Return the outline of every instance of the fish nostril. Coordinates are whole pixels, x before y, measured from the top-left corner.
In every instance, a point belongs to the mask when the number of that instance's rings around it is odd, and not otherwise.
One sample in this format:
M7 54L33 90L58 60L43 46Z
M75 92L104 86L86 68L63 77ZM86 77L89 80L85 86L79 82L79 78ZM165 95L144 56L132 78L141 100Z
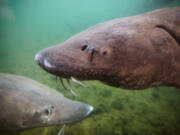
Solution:
M83 45L81 49L83 51L89 46L87 45Z
M45 109L45 113L48 117L49 116L52 114L52 110L50 109Z
M35 116L39 116L40 114L37 110L34 114Z

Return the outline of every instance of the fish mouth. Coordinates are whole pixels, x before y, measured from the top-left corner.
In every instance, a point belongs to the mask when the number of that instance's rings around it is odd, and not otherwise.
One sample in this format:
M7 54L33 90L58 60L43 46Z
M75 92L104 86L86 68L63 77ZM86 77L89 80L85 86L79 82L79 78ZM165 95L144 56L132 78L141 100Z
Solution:
M43 51L38 53L37 53L34 58L34 61L42 68L46 71L56 76L56 83L60 82L60 83L64 89L69 90L70 90L70 91L74 96L78 96L77 95L72 88L71 82L75 83L83 87L88 88L90 87L85 84L84 84L75 77L73 75L72 67L71 67L61 64L54 63L46 57L45 59L44 56L43 57L45 51ZM60 73L57 69L60 67L62 70ZM65 85L64 80L68 81L67 82L67 88ZM72 71L72 73L67 73L67 69L68 71ZM64 72L63 70L64 68Z

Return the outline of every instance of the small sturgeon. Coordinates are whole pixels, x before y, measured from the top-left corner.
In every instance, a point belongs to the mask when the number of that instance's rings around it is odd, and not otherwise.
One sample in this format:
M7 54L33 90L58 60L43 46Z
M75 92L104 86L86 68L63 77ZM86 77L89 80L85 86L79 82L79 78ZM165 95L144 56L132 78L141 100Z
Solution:
M68 124L82 120L86 117L92 112L93 108L92 106L77 101L73 101L64 97L63 95L55 90L48 87L35 81L25 77L17 75L13 75L4 73L0 73L0 105L1 109L0 110L0 132L9 131L16 131L46 126L61 125Z

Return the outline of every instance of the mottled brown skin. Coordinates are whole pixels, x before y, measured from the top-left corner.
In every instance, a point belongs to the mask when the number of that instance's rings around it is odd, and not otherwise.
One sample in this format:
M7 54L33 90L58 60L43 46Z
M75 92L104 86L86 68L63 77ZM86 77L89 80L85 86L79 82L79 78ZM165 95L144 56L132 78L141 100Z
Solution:
M40 66L48 72L65 78L74 77L81 80L99 80L109 85L129 89L143 89L156 86L172 86L180 88L180 7L174 7L172 8L166 8L157 10L140 15L117 19L103 23L98 24L72 37L63 43L59 45L48 48L41 51L36 55L35 59Z

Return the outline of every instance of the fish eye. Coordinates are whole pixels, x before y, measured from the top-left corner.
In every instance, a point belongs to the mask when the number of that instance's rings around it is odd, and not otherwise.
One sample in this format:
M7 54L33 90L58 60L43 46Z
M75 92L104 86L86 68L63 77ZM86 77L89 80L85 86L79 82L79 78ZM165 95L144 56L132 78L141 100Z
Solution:
M52 110L48 108L49 109L45 109L45 114L48 116L50 116L52 112Z
M83 45L81 48L82 52L83 51L89 46L87 45Z
M105 56L107 55L107 51L103 51L102 55L103 53L103 56Z

